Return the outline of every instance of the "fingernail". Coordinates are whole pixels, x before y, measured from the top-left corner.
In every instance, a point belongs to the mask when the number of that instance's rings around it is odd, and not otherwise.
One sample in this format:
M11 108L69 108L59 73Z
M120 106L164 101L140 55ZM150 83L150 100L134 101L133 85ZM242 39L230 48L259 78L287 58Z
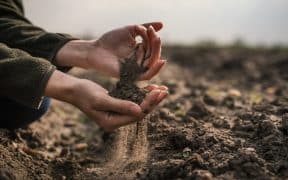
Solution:
M137 111L137 113L141 112L141 107L140 107L137 105L136 105L132 107L131 110L136 113Z
M158 96L161 92L161 90L157 89L156 91L155 89L155 94L158 94Z
M163 99L165 97L168 95L168 91L162 91L162 94L159 95L157 99L157 100L159 104Z

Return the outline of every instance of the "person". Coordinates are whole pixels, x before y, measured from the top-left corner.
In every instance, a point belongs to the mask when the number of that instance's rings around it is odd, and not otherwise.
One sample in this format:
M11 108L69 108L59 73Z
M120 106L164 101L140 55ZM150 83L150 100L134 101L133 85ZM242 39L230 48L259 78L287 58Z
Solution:
M0 0L0 110L1 114L0 119L0 128L4 128L13 129L26 126L32 122L40 118L48 109L50 102L50 97L72 104L84 112L89 118L93 120L106 131L112 131L120 127L140 120L166 97L168 93L166 86L148 85L146 88L149 92L143 102L139 105L129 101L117 99L109 96L107 90L95 83L91 81L74 77L65 73L72 67L92 68L97 71L112 77L119 77L119 59L123 59L132 52L137 45L136 37L141 36L143 40L143 45L149 57L147 61L147 71L140 76L139 80L148 80L155 76L167 61L160 59L161 51L161 41L156 32L160 30L163 26L161 22L154 22L141 25L129 25L108 32L96 40L87 41L78 39L66 34L54 33L50 33L32 24L24 15L23 5L21 0ZM111 115L110 111L117 112Z

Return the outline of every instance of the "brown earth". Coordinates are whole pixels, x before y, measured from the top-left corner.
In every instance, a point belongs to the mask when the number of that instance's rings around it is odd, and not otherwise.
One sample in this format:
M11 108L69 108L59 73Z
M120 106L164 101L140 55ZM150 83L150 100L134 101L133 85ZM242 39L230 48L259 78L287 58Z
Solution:
M52 106L47 114L40 121L33 124L27 129L22 129L12 132L4 129L0 130L0 179L284 179L288 178L288 55L288 50L279 48L262 49L237 47L218 48L214 47L164 47L164 54L169 60L168 66L152 81L170 87L170 95L153 114L143 120L141 128L136 132L136 124L121 128L113 135L108 137L97 125L90 121L78 110L72 106L58 101L53 101ZM75 69L72 74L96 81L109 89L113 88L114 80L104 78L96 73Z

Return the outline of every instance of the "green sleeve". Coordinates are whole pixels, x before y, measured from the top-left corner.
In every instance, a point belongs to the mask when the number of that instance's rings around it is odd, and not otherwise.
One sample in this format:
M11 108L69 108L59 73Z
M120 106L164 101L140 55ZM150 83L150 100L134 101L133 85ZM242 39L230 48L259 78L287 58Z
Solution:
M44 91L47 83L51 75L56 68L49 62L41 58L32 57L27 53L21 50L17 49L12 49L5 45L0 42L0 97L6 97L29 107L38 108L41 102Z
M27 52L31 55L36 57L40 57L48 60L55 65L56 65L61 71L63 67L58 66L55 61L55 57L59 49L66 43L70 40L76 39L68 35L56 33L50 33L34 25L26 18L25 18L21 1L17 0L0 0L0 42L5 44L12 48L16 48Z

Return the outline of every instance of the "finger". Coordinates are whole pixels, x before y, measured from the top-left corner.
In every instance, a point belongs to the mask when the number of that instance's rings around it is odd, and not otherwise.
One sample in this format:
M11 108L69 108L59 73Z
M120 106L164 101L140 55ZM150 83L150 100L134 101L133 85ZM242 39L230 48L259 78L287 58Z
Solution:
M119 99L108 96L105 100L105 102L103 102L101 110L107 111L111 111L119 113L125 115L139 116L140 113L141 115L141 107L135 103L130 101L124 100ZM98 108L99 110L99 107Z
M169 94L167 90L161 90L161 92L159 96L157 98L157 104L158 104L164 99L169 95L167 94Z
M150 68L141 76L140 80L149 80L158 73L161 69L166 63L166 60L160 60L157 62Z
M150 25L147 29L147 32L149 40L149 46L147 50L145 55L145 59L147 59L150 58L152 49L154 48L154 42L158 39L158 35L156 33L152 33L156 31L154 30L153 26ZM147 64L144 65L147 66L147 65L149 62L147 62ZM147 60L149 61L151 59Z
M153 39L152 34L153 28L154 27L150 26L147 28L147 32L149 40L149 46L146 51L145 58L149 58L151 55L151 50L153 47L153 43L152 45Z
M133 27L130 31L132 35L134 38L139 35L140 35L143 40L143 42L142 42L144 46L145 50L149 48L148 45L149 47L149 38L147 32L147 28L143 27L145 26L139 25L135 25L137 26L133 26Z
M152 25L155 30L158 31L162 29L163 25L163 23L161 22L149 22L151 23L146 23L142 24L143 26L147 28L151 25Z
M152 111L155 106L157 103L157 99L161 92L162 91L158 89L154 89L156 90L153 90L147 95L143 101L140 106L141 107L144 114L147 114Z
M160 91L161 90L168 91L168 87L166 86L160 85L162 86L159 86Z
M159 86L155 84L150 84L145 87L143 88L146 90L150 92L151 91L155 89L159 89L165 91L169 90L168 89L168 87L164 86L163 85Z
M149 60L144 63L148 63L147 64L143 64L148 67L154 66L152 65L158 61L156 60L160 60L161 52L161 40L156 33L154 29L152 30L151 31L151 35L150 35L152 39L151 40L151 51L150 55Z
M155 84L151 84L143 88L149 92L155 89L158 89L159 87L159 86Z

